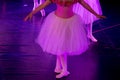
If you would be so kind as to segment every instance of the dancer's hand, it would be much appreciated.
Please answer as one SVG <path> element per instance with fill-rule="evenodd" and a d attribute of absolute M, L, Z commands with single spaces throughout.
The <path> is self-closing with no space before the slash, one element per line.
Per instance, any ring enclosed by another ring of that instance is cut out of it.
<path fill-rule="evenodd" d="M 31 19 L 33 15 L 32 11 L 31 13 L 28 14 L 24 19 L 24 21 L 27 21 L 28 19 L 32 20 Z"/>
<path fill-rule="evenodd" d="M 106 18 L 106 16 L 100 15 L 96 15 L 97 18 L 104 19 Z"/>

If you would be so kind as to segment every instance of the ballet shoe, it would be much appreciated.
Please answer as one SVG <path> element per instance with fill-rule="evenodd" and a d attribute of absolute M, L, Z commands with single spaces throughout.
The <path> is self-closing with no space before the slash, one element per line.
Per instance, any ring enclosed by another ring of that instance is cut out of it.
<path fill-rule="evenodd" d="M 35 6 L 34 5 L 33 10 L 35 10 Z"/>
<path fill-rule="evenodd" d="M 62 71 L 62 69 L 55 69 L 54 72 L 57 73 L 61 73 Z"/>
<path fill-rule="evenodd" d="M 70 73 L 69 71 L 62 71 L 60 74 L 56 75 L 56 78 L 60 78 L 68 76 Z"/>
<path fill-rule="evenodd" d="M 87 36 L 91 41 L 96 42 L 97 42 L 97 40 L 94 36 L 90 35 L 92 36 L 89 35 Z"/>
<path fill-rule="evenodd" d="M 45 10 L 44 9 L 40 11 L 42 16 L 45 16 Z"/>

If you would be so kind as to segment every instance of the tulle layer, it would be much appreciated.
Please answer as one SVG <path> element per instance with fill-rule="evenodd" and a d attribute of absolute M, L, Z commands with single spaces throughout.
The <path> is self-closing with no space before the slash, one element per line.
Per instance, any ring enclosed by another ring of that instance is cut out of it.
<path fill-rule="evenodd" d="M 51 13 L 46 17 L 45 22 L 44 22 L 40 32 L 36 41 L 41 47 L 42 47 L 43 51 L 53 54 L 58 55 L 66 54 L 71 55 L 77 55 L 81 54 L 88 49 L 89 42 L 87 37 L 86 32 L 84 28 L 85 28 L 82 21 L 80 16 L 76 14 L 73 16 L 69 18 L 62 18 L 55 15 L 53 11 L 52 13 Z"/>
<path fill-rule="evenodd" d="M 73 8 L 73 12 L 75 12 L 75 13 L 80 15 L 85 23 L 86 24 L 88 24 L 94 22 L 96 20 L 98 20 L 98 18 L 96 18 L 96 16 L 91 13 L 86 9 L 78 3 L 77 3 L 75 4 L 74 4 Z M 89 4 L 93 10 L 99 14 L 103 15 L 102 14 L 102 12 L 99 0 L 85 0 L 85 2 Z"/>

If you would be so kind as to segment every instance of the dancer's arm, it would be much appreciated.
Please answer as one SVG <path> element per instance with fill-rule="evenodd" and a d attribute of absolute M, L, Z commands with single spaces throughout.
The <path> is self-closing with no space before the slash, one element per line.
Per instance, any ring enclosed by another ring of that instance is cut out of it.
<path fill-rule="evenodd" d="M 36 9 L 29 13 L 24 19 L 24 21 L 28 21 L 27 20 L 32 18 L 33 15 L 47 6 L 52 2 L 50 0 L 46 0 L 43 4 L 39 5 Z"/>
<path fill-rule="evenodd" d="M 98 14 L 89 6 L 91 5 L 89 5 L 83 0 L 78 0 L 80 4 L 90 12 L 93 14 L 98 18 L 106 18 L 106 17 Z"/>

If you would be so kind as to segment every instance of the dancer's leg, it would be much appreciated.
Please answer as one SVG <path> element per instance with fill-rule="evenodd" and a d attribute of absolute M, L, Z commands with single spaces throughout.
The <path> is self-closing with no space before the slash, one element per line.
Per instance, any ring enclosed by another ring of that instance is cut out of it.
<path fill-rule="evenodd" d="M 56 78 L 61 78 L 70 74 L 67 70 L 67 55 L 65 54 L 63 55 L 58 56 L 60 57 L 60 59 L 62 67 L 62 72 L 60 74 L 56 75 Z"/>
<path fill-rule="evenodd" d="M 38 0 L 33 0 L 34 3 L 33 10 L 37 7 L 38 7 Z"/>
<path fill-rule="evenodd" d="M 61 57 L 57 56 L 56 63 L 55 71 L 56 73 L 60 73 L 62 70 L 61 65 L 60 58 Z"/>
<path fill-rule="evenodd" d="M 42 16 L 45 16 L 45 10 L 43 9 L 40 11 Z M 41 4 L 46 1 L 44 0 L 40 0 L 40 4 Z"/>
<path fill-rule="evenodd" d="M 97 40 L 92 34 L 92 25 L 93 27 L 92 23 L 88 24 L 87 25 L 87 29 L 88 35 L 87 33 L 88 38 L 92 40 L 93 42 L 97 42 Z"/>

